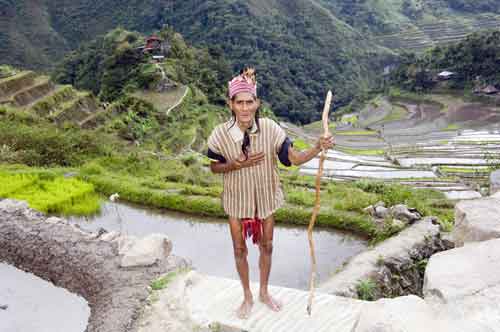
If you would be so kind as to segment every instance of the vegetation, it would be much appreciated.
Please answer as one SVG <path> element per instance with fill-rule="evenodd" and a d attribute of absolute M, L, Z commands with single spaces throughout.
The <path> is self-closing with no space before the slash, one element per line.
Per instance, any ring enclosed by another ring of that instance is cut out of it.
<path fill-rule="evenodd" d="M 151 289 L 155 291 L 163 289 L 167 287 L 169 283 L 170 283 L 180 274 L 187 273 L 185 272 L 190 271 L 187 269 L 181 269 L 173 271 L 172 271 L 161 277 L 155 280 L 151 283 Z"/>
<path fill-rule="evenodd" d="M 147 33 L 157 30 L 169 25 L 179 31 L 192 43 L 206 46 L 211 57 L 218 63 L 218 56 L 222 54 L 230 61 L 232 73 L 248 63 L 257 65 L 262 89 L 260 93 L 271 105 L 276 114 L 296 122 L 306 123 L 318 118 L 325 92 L 329 88 L 335 90 L 338 98 L 336 107 L 346 105 L 356 96 L 363 95 L 363 91 L 377 85 L 382 67 L 394 61 L 394 53 L 377 46 L 379 34 L 398 33 L 403 29 L 420 31 L 420 25 L 464 21 L 471 18 L 481 18 L 480 13 L 499 13 L 499 0 L 439 0 L 435 1 L 405 0 L 382 1 L 376 0 L 317 0 L 311 1 L 293 0 L 285 4 L 279 1 L 247 1 L 237 0 L 203 1 L 196 0 L 174 1 L 147 0 L 122 2 L 115 0 L 99 3 L 90 0 L 37 2 L 32 0 L 11 1 L 1 0 L 2 16 L 8 29 L 0 30 L 0 57 L 7 63 L 30 68 L 49 70 L 67 53 L 117 27 Z M 79 65 L 87 69 L 73 72 L 82 74 L 71 79 L 82 83 L 89 80 L 109 84 L 129 84 L 124 75 L 114 64 L 118 58 L 108 60 L 98 55 Z M 94 70 L 102 72 L 102 66 L 114 74 L 91 78 L 86 72 Z M 141 73 L 149 77 L 156 73 L 151 66 L 143 65 L 136 73 L 140 77 Z M 133 62 L 133 56 L 125 46 L 121 59 Z M 210 82 L 213 77 L 211 73 L 200 72 L 201 79 Z M 114 98 L 115 91 L 105 89 L 103 96 Z M 413 36 L 400 36 L 412 42 Z M 212 92 L 207 89 L 207 93 L 211 99 Z"/>
<path fill-rule="evenodd" d="M 478 87 L 483 87 L 490 84 L 500 87 L 500 64 L 497 60 L 497 55 L 500 51 L 500 31 L 491 31 L 487 32 L 472 34 L 459 43 L 442 46 L 436 46 L 418 58 L 415 54 L 404 54 L 398 68 L 391 73 L 391 83 L 410 91 L 425 91 L 431 89 L 437 85 L 436 77 L 439 72 L 446 70 L 456 73 L 447 83 L 450 88 L 459 89 Z"/>
<path fill-rule="evenodd" d="M 100 205 L 98 196 L 94 189 L 93 185 L 74 178 L 65 178 L 53 171 L 40 170 L 21 167 L 17 169 L 12 169 L 6 170 L 5 167 L 0 167 L 0 180 L 2 184 L 0 191 L 0 198 L 10 198 L 27 201 L 30 207 L 46 213 L 54 213 L 68 215 L 88 215 L 99 211 Z"/>
<path fill-rule="evenodd" d="M 377 284 L 372 280 L 371 279 L 367 279 L 365 280 L 361 280 L 356 286 L 356 290 L 358 298 L 362 300 L 369 301 L 373 301 L 375 300 Z"/>
<path fill-rule="evenodd" d="M 99 156 L 107 153 L 106 149 L 102 144 L 102 135 L 89 132 L 72 127 L 63 130 L 28 113 L 12 112 L 4 108 L 0 108 L 0 137 L 1 147 L 0 162 L 16 163 L 20 163 L 32 166 L 76 166 L 81 164 L 85 159 Z M 39 121 L 41 125 L 36 125 Z"/>
<path fill-rule="evenodd" d="M 17 72 L 12 66 L 6 65 L 0 65 L 0 79 L 15 75 Z"/>
<path fill-rule="evenodd" d="M 250 64 L 256 65 L 259 75 L 261 97 L 270 103 L 275 113 L 296 122 L 307 122 L 318 118 L 325 92 L 329 89 L 335 89 L 339 104 L 346 104 L 359 89 L 365 89 L 378 79 L 377 71 L 382 65 L 386 52 L 337 18 L 328 10 L 316 3 L 293 1 L 286 7 L 273 2 L 267 3 L 225 0 L 215 2 L 185 1 L 174 1 L 161 2 L 154 0 L 127 2 L 126 6 L 113 0 L 96 6 L 94 1 L 84 0 L 69 3 L 57 0 L 45 5 L 23 0 L 16 5 L 7 1 L 6 10 L 17 14 L 12 21 L 13 31 L 26 31 L 23 41 L 8 32 L 0 32 L 0 39 L 6 47 L 0 50 L 0 56 L 10 63 L 36 68 L 54 68 L 54 59 L 61 59 L 62 55 L 98 37 L 98 41 L 89 43 L 93 51 L 79 49 L 71 54 L 64 71 L 71 73 L 67 83 L 77 82 L 76 87 L 102 92 L 103 99 L 115 98 L 116 90 L 104 89 L 109 85 L 128 85 L 126 72 L 136 76 L 154 74 L 150 67 L 137 69 L 130 65 L 137 61 L 132 51 L 136 41 L 128 41 L 129 46 L 123 43 L 118 56 L 110 57 L 108 40 L 101 35 L 119 26 L 147 34 L 168 24 L 179 31 L 192 43 L 203 46 L 211 58 L 196 70 L 189 59 L 180 57 L 189 73 L 199 73 L 198 79 L 210 82 L 215 77 L 240 70 L 243 65 Z M 233 67 L 228 71 L 205 72 L 214 64 L 220 66 L 219 58 L 223 53 Z M 50 25 L 41 19 L 33 21 L 28 12 L 31 5 L 51 19 Z M 35 38 L 37 31 L 47 32 L 39 42 Z M 21 57 L 14 55 L 12 49 L 20 49 Z M 330 45 L 336 45 L 337 51 L 329 52 Z M 219 89 L 226 85 L 224 80 L 216 85 Z M 94 52 L 103 48 L 107 51 L 100 55 Z M 116 66 L 117 61 L 124 65 L 121 69 Z M 62 72 L 59 66 L 56 77 Z M 41 56 L 36 56 L 35 51 L 40 51 Z M 208 88 L 204 93 L 213 94 Z M 105 70 L 111 74 L 104 75 Z M 195 83 L 188 78 L 189 83 Z"/>
<path fill-rule="evenodd" d="M 139 47 L 145 44 L 144 36 L 136 32 L 131 32 L 118 28 L 81 46 L 75 51 L 66 56 L 64 60 L 58 65 L 53 73 L 54 80 L 60 83 L 73 85 L 77 88 L 91 91 L 104 101 L 113 101 L 137 89 L 154 89 L 161 79 L 161 73 L 153 64 L 149 63 L 150 57 L 143 55 Z M 215 48 L 210 49 L 198 49 L 188 46 L 180 35 L 167 28 L 159 33 L 165 44 L 170 46 L 166 62 L 162 65 L 167 76 L 170 80 L 184 84 L 194 83 L 206 93 L 210 101 L 221 103 L 224 99 L 224 93 L 223 88 L 230 75 L 229 66 L 222 57 L 222 53 Z"/>

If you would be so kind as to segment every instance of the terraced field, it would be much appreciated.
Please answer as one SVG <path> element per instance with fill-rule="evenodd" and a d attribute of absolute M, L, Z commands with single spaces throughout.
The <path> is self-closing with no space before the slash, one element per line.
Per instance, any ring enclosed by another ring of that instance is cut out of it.
<path fill-rule="evenodd" d="M 59 85 L 52 82 L 47 76 L 39 75 L 31 71 L 20 71 L 11 76 L 0 79 L 0 105 L 5 105 L 15 109 L 24 110 L 50 120 L 59 125 L 69 122 L 87 129 L 97 127 L 116 114 L 112 114 L 113 110 L 103 108 L 97 99 L 91 93 L 76 90 L 70 85 Z M 167 112 L 179 104 L 187 93 L 187 87 L 180 86 L 174 89 L 162 93 L 156 92 L 136 92 L 133 96 L 151 103 L 161 112 Z"/>
<path fill-rule="evenodd" d="M 434 23 L 422 23 L 411 26 L 406 29 L 394 34 L 380 35 L 375 37 L 376 41 L 388 48 L 398 50 L 410 50 L 418 52 L 438 44 L 444 44 L 458 41 L 464 38 L 469 34 L 477 31 L 500 28 L 500 16 L 489 14 L 475 17 L 451 20 L 445 20 Z"/>
<path fill-rule="evenodd" d="M 329 152 L 324 166 L 326 178 L 338 181 L 349 181 L 361 179 L 376 179 L 395 182 L 419 188 L 431 188 L 441 191 L 450 199 L 465 199 L 479 197 L 486 192 L 488 185 L 488 177 L 491 170 L 500 166 L 500 108 L 474 103 L 469 103 L 455 97 L 440 95 L 430 95 L 428 101 L 420 102 L 402 98 L 390 100 L 384 97 L 377 98 L 358 114 L 358 129 L 347 125 L 338 125 L 334 131 L 337 144 L 336 148 Z M 318 166 L 318 159 L 313 159 L 301 168 L 302 174 L 316 174 Z M 312 126 L 306 126 L 303 137 L 307 140 L 319 134 L 319 130 Z"/>
<path fill-rule="evenodd" d="M 58 124 L 69 122 L 84 126 L 86 122 L 90 121 L 103 110 L 98 104 L 98 101 L 90 93 L 78 91 L 68 85 L 60 85 L 54 84 L 47 76 L 39 75 L 31 71 L 22 71 L 14 75 L 0 80 L 0 105 L 4 105 L 9 106 L 15 109 L 26 110 L 42 117 L 48 118 Z"/>

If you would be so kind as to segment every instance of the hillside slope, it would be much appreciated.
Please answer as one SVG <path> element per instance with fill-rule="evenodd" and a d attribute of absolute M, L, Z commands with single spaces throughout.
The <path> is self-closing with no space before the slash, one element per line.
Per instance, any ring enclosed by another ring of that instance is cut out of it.
<path fill-rule="evenodd" d="M 378 44 L 394 50 L 419 50 L 437 43 L 459 40 L 468 33 L 480 29 L 500 26 L 500 17 L 492 15 L 499 12 L 500 0 L 461 1 L 443 0 L 424 1 L 416 0 L 392 0 L 388 1 L 370 0 L 269 0 L 222 0 L 212 1 L 190 0 L 114 0 L 103 2 L 87 0 L 41 0 L 0 0 L 0 55 L 4 63 L 25 67 L 49 70 L 70 50 L 118 26 L 147 33 L 168 24 L 184 35 L 189 42 L 200 45 L 221 47 L 235 72 L 245 64 L 255 64 L 260 74 L 261 95 L 270 103 L 277 114 L 296 122 L 307 122 L 318 118 L 325 92 L 329 87 L 337 92 L 337 105 L 345 104 L 355 95 L 376 85 L 380 68 L 394 60 L 391 53 Z"/>
<path fill-rule="evenodd" d="M 369 86 L 375 76 L 372 69 L 380 67 L 377 55 L 383 52 L 350 27 L 339 20 L 317 2 L 307 0 L 241 1 L 226 0 L 214 1 L 170 1 L 150 0 L 141 2 L 116 0 L 108 2 L 104 5 L 96 5 L 94 1 L 86 0 L 75 1 L 59 0 L 49 2 L 24 0 L 17 3 L 7 0 L 2 0 L 6 5 L 2 18 L 1 40 L 8 46 L 0 50 L 0 56 L 8 63 L 31 68 L 50 68 L 54 66 L 53 59 L 58 59 L 70 49 L 101 34 L 118 25 L 144 32 L 148 32 L 167 23 L 179 31 L 191 42 L 208 46 L 219 45 L 224 49 L 225 55 L 231 62 L 235 71 L 248 62 L 256 64 L 261 75 L 262 96 L 270 102 L 278 114 L 296 121 L 308 121 L 317 116 L 325 91 L 329 88 L 335 89 L 341 100 L 348 101 L 356 90 Z M 38 12 L 30 16 L 24 8 Z M 14 18 L 7 18 L 7 11 L 11 14 L 15 13 Z M 36 57 L 34 50 L 39 50 L 42 56 Z M 48 31 L 44 36 L 36 31 Z M 37 45 L 38 40 L 45 45 Z"/>

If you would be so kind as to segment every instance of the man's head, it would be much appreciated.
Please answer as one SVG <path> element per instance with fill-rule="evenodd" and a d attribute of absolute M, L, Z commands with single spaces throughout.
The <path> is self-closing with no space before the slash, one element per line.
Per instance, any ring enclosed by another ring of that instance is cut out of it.
<path fill-rule="evenodd" d="M 238 123 L 245 124 L 251 124 L 260 105 L 260 101 L 257 97 L 257 85 L 255 75 L 255 70 L 252 68 L 245 68 L 241 73 L 229 82 L 228 100 L 228 104 Z"/>
<path fill-rule="evenodd" d="M 260 100 L 252 94 L 248 92 L 240 92 L 233 96 L 228 102 L 229 107 L 234 114 L 238 123 L 245 124 L 251 124 L 260 105 Z"/>

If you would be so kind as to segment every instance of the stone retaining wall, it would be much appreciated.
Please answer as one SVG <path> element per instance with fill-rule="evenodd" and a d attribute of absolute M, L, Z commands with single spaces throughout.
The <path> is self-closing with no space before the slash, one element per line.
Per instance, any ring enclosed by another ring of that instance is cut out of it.
<path fill-rule="evenodd" d="M 453 242 L 441 239 L 439 227 L 431 216 L 419 221 L 404 230 L 396 236 L 387 240 L 371 249 L 352 258 L 347 264 L 344 269 L 318 287 L 318 291 L 336 295 L 358 298 L 363 297 L 359 290 L 362 284 L 369 288 L 370 293 L 368 299 L 373 300 L 385 297 L 393 297 L 413 294 L 422 296 L 422 290 L 427 259 L 436 253 L 453 247 Z"/>
<path fill-rule="evenodd" d="M 500 192 L 500 170 L 496 170 L 490 174 L 490 195 L 492 195 L 498 192 Z"/>
<path fill-rule="evenodd" d="M 153 242 L 158 246 L 151 252 L 138 254 L 138 248 L 152 249 L 142 241 L 134 246 L 135 239 L 110 233 L 87 233 L 59 218 L 50 218 L 36 211 L 29 209 L 25 203 L 3 199 L 0 203 L 0 261 L 36 275 L 83 297 L 88 301 L 91 311 L 87 332 L 119 332 L 136 330 L 136 322 L 148 296 L 151 281 L 171 270 L 188 266 L 185 261 L 170 254 L 171 245 L 168 240 L 159 241 L 157 235 Z M 151 262 L 152 254 L 156 258 Z"/>

